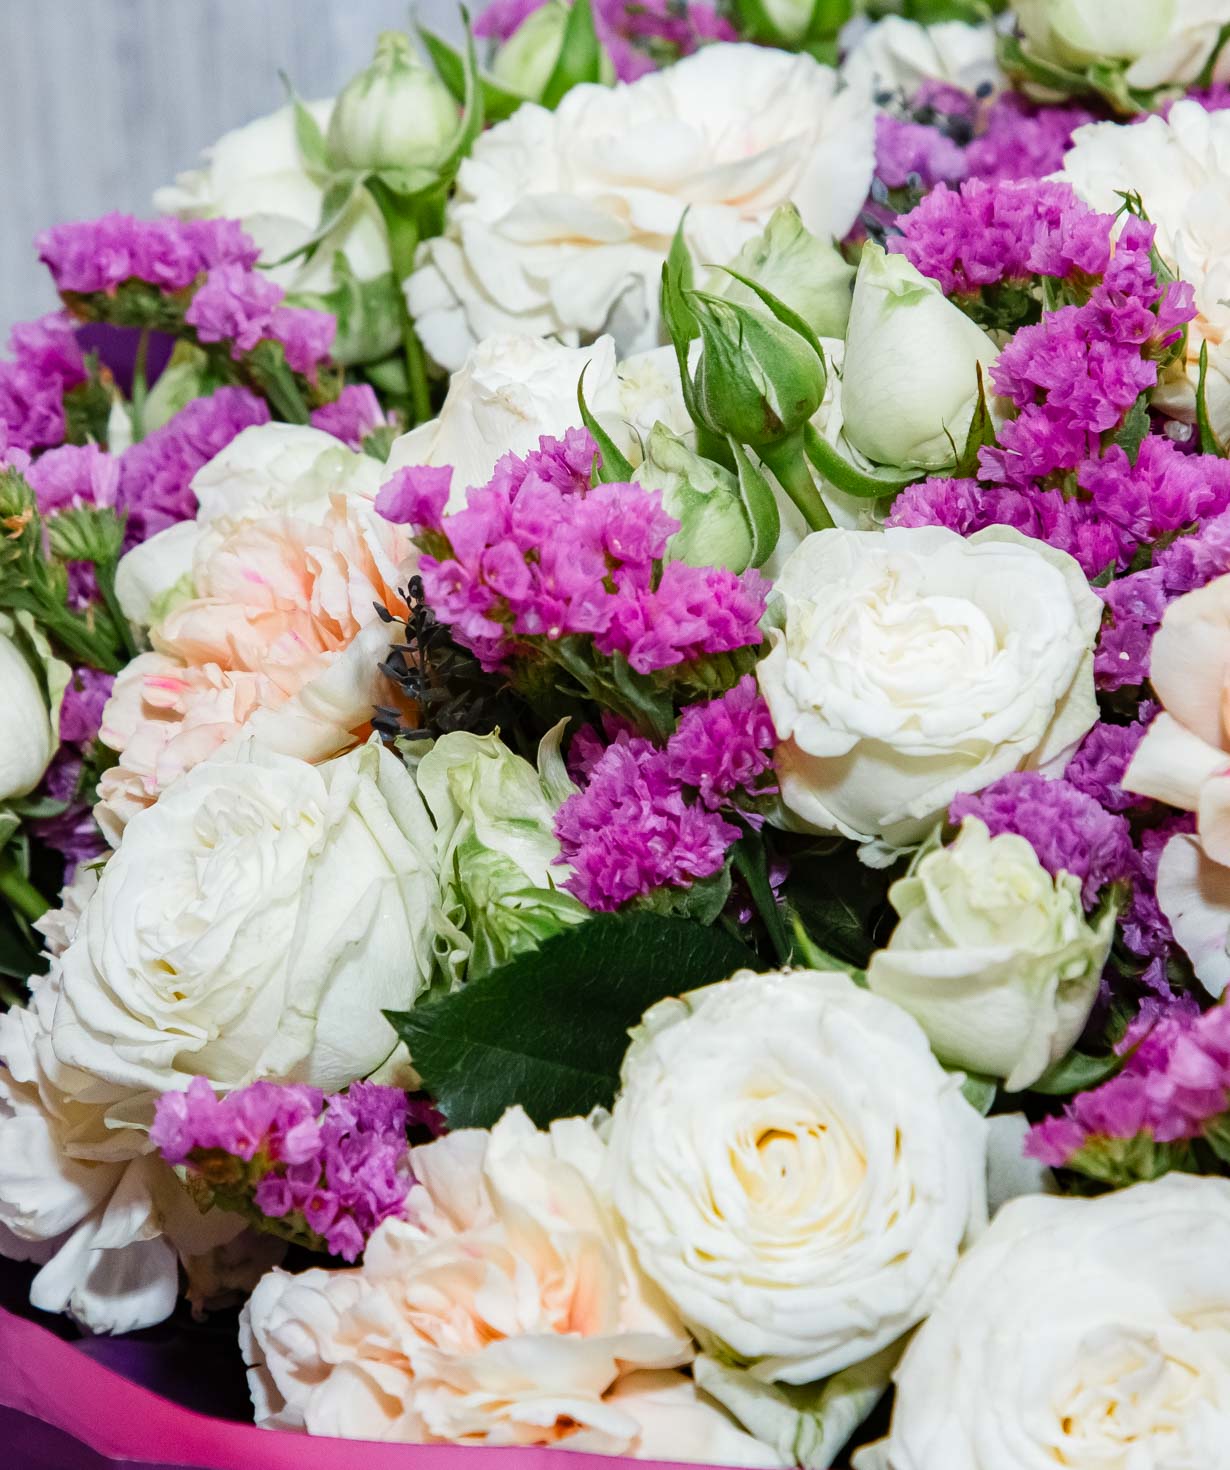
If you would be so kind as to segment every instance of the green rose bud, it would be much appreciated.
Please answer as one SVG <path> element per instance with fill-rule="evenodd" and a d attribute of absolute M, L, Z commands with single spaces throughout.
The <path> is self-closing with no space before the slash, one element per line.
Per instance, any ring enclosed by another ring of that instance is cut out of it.
<path fill-rule="evenodd" d="M 569 18 L 569 6 L 561 0 L 549 0 L 545 4 L 528 16 L 509 39 L 497 50 L 491 69 L 493 77 L 510 90 L 524 97 L 536 100 L 540 97 L 558 61 L 564 34 Z"/>
<path fill-rule="evenodd" d="M 729 470 L 696 454 L 688 445 L 659 422 L 650 433 L 645 459 L 634 476 L 641 483 L 663 491 L 663 509 L 681 523 L 681 529 L 671 538 L 668 548 L 669 557 L 697 567 L 723 566 L 738 573 L 748 568 L 752 554 L 752 534 L 740 499 L 738 481 Z"/>
<path fill-rule="evenodd" d="M 899 1004 L 920 1022 L 941 1062 L 1005 1080 L 1009 1091 L 1027 1088 L 1074 1046 L 1091 1012 L 1114 931 L 1115 913 L 1109 906 L 1092 924 L 1085 919 L 1079 879 L 1064 871 L 1054 878 L 1042 867 L 1030 843 L 1013 833 L 991 837 L 984 823 L 969 816 L 952 844 L 923 856 L 911 874 L 892 885 L 888 898 L 901 917 L 887 948 L 872 955 L 868 971 L 869 989 Z"/>
<path fill-rule="evenodd" d="M 702 351 L 695 375 L 696 407 L 710 429 L 753 447 L 776 444 L 802 429 L 819 407 L 825 394 L 826 374 L 823 360 L 803 335 L 765 310 L 749 307 L 702 291 L 687 293 L 701 335 Z"/>
<path fill-rule="evenodd" d="M 416 53 L 408 36 L 394 30 L 381 33 L 372 63 L 349 82 L 338 97 L 328 126 L 327 147 L 334 167 L 361 170 L 425 168 L 444 156 L 458 129 L 459 108 L 446 87 Z"/>
<path fill-rule="evenodd" d="M 445 963 L 458 980 L 464 971 L 471 979 L 588 916 L 588 911 L 559 887 L 569 870 L 559 863 L 560 848 L 554 833 L 554 818 L 567 781 L 557 754 L 562 727 L 544 740 L 539 771 L 505 747 L 497 732 L 481 737 L 462 731 L 442 736 L 417 765 L 416 780 L 436 825 L 435 857 L 442 890 L 441 933 L 449 950 Z"/>
<path fill-rule="evenodd" d="M 747 243 L 730 264 L 731 275 L 719 274 L 714 290 L 725 299 L 758 308 L 758 297 L 735 276 L 751 278 L 801 316 L 819 337 L 844 338 L 849 315 L 855 272 L 832 242 L 820 240 L 805 228 L 795 206 L 787 204 L 776 209 L 763 233 Z"/>

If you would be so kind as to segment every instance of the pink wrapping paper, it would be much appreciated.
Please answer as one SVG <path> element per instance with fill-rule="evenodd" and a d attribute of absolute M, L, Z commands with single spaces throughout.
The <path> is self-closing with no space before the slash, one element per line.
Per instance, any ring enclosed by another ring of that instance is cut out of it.
<path fill-rule="evenodd" d="M 52 1425 L 107 1458 L 143 1464 L 191 1467 L 195 1470 L 402 1470 L 613 1470 L 617 1466 L 635 1463 L 639 1470 L 668 1470 L 660 1463 L 551 1450 L 389 1445 L 277 1433 L 206 1416 L 180 1406 L 111 1371 L 37 1325 L 0 1309 L 0 1404 Z"/>

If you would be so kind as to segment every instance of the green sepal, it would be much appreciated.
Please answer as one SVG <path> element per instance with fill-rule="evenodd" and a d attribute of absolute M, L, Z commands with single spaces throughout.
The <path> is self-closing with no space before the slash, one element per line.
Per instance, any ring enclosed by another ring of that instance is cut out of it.
<path fill-rule="evenodd" d="M 858 498 L 875 499 L 896 495 L 899 491 L 923 478 L 919 472 L 905 473 L 883 469 L 868 471 L 859 469 L 838 452 L 812 425 L 808 424 L 804 430 L 804 443 L 807 457 L 816 470 L 833 486 L 844 493 Z"/>
<path fill-rule="evenodd" d="M 601 79 L 602 46 L 597 37 L 590 0 L 573 0 L 564 30 L 559 55 L 539 99 L 542 106 L 553 110 L 572 87 L 585 83 L 598 83 Z"/>
<path fill-rule="evenodd" d="M 618 448 L 587 405 L 583 390 L 584 377 L 590 363 L 586 363 L 579 377 L 577 391 L 578 406 L 583 425 L 597 444 L 600 455 L 593 467 L 593 484 L 625 483 L 631 480 L 634 467 Z"/>
<path fill-rule="evenodd" d="M 466 94 L 465 61 L 461 54 L 441 38 L 420 25 L 417 32 L 441 80 L 459 103 L 464 103 Z M 482 93 L 484 114 L 488 123 L 493 124 L 506 120 L 524 104 L 527 99 L 504 87 L 484 72 L 479 74 L 479 83 Z"/>
<path fill-rule="evenodd" d="M 1201 344 L 1198 368 L 1198 380 L 1196 394 L 1196 411 L 1201 453 L 1227 457 L 1227 450 L 1221 443 L 1212 427 L 1207 404 L 1208 346 L 1206 341 Z"/>
<path fill-rule="evenodd" d="M 1141 445 L 1150 428 L 1149 406 L 1148 393 L 1141 393 L 1134 402 L 1120 428 L 1113 436 L 1113 443 L 1123 449 L 1132 465 L 1136 464 Z"/>
<path fill-rule="evenodd" d="M 751 537 L 751 551 L 749 566 L 756 568 L 762 566 L 776 549 L 780 536 L 780 512 L 772 486 L 741 445 L 731 437 L 727 441 L 734 460 L 740 501 L 746 516 Z"/>
<path fill-rule="evenodd" d="M 995 428 L 986 393 L 982 365 L 979 361 L 976 365 L 978 392 L 978 398 L 964 447 L 958 457 L 952 474 L 954 478 L 976 478 L 981 448 L 994 446 L 996 442 Z"/>

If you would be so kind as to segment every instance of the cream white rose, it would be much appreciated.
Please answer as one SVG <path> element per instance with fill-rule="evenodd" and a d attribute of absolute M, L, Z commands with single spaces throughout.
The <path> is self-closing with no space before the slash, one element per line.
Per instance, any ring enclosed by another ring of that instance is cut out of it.
<path fill-rule="evenodd" d="M 1190 1470 L 1224 1464 L 1230 1432 L 1230 1181 L 1176 1173 L 1095 1199 L 1024 1197 L 1008 1204 L 958 1267 L 945 1295 L 911 1343 L 896 1374 L 897 1394 L 888 1440 L 854 1457 L 858 1470 L 1036 1470 L 1062 1465 L 1117 1470 Z"/>
<path fill-rule="evenodd" d="M 663 348 L 633 356 L 617 367 L 613 339 L 603 336 L 587 348 L 571 348 L 537 337 L 496 335 L 477 345 L 453 377 L 439 417 L 401 436 L 392 446 L 385 474 L 413 465 L 453 466 L 450 508 L 464 506 L 466 489 L 487 483 L 498 460 L 506 453 L 524 454 L 537 448 L 540 436 L 560 435 L 580 422 L 577 387 L 583 372 L 586 404 L 633 462 L 640 461 L 640 446 L 659 419 L 678 432 L 691 431 L 672 349 Z"/>
<path fill-rule="evenodd" d="M 1227 15 L 1222 0 L 1069 0 L 1017 0 L 1014 6 L 1029 55 L 1076 70 L 1111 61 L 1127 63 L 1125 79 L 1129 87 L 1147 90 L 1167 84 L 1194 84 L 1213 56 Z M 1223 48 L 1214 65 L 1213 80 L 1222 80 L 1230 74 L 1230 56 Z"/>
<path fill-rule="evenodd" d="M 408 1198 L 408 1219 L 386 1221 L 370 1239 L 360 1269 L 267 1275 L 245 1308 L 242 1335 L 258 1424 L 375 1441 L 501 1445 L 563 1445 L 575 1450 L 656 1456 L 657 1441 L 644 1445 L 635 1406 L 642 1396 L 651 1408 L 669 1386 L 687 1398 L 686 1379 L 629 1381 L 640 1370 L 669 1370 L 690 1360 L 693 1346 L 673 1315 L 633 1266 L 605 1188 L 605 1146 L 585 1119 L 562 1119 L 542 1133 L 516 1108 L 488 1132 L 464 1129 L 411 1152 L 417 1184 Z M 782 1463 L 708 1408 L 730 1439 L 751 1449 L 745 1464 Z M 691 1451 L 706 1454 L 703 1431 Z"/>
<path fill-rule="evenodd" d="M 105 1107 L 91 1098 L 98 1079 L 61 1063 L 52 1050 L 51 1029 L 61 991 L 60 961 L 54 956 L 49 974 L 32 979 L 29 1006 L 16 1006 L 0 1015 L 0 1255 L 38 1261 L 42 1268 L 31 1283 L 31 1303 L 42 1310 L 67 1313 L 94 1332 L 127 1332 L 151 1325 L 169 1316 L 177 1300 L 180 1260 L 203 1253 L 238 1234 L 244 1222 L 215 1210 L 203 1216 L 168 1165 L 151 1152 L 148 1138 L 138 1129 L 110 1126 Z M 78 926 L 74 894 L 67 908 L 47 917 L 53 946 Z"/>
<path fill-rule="evenodd" d="M 111 1118 L 148 1125 L 155 1096 L 203 1074 L 219 1089 L 237 1088 L 259 1078 L 302 1081 L 331 1092 L 373 1071 L 395 1047 L 395 1036 L 381 1009 L 408 1007 L 430 979 L 432 963 L 428 917 L 439 896 L 432 864 L 432 828 L 412 779 L 398 760 L 374 742 L 320 767 L 251 746 L 197 765 L 129 823 L 63 959 L 63 988 L 54 1015 L 53 1046 L 60 1061 L 99 1078 L 90 1096 L 109 1105 Z"/>
<path fill-rule="evenodd" d="M 1086 923 L 1079 879 L 1065 872 L 1053 878 L 1041 865 L 1030 843 L 1014 833 L 991 836 L 983 822 L 968 816 L 954 842 L 923 857 L 911 874 L 892 885 L 888 895 L 900 918 L 887 947 L 872 955 L 867 976 L 870 989 L 901 1006 L 920 1022 L 941 1062 L 1006 1080 L 1008 1090 L 1025 1089 L 1074 1046 L 1091 1012 L 1114 931 L 1114 914 L 1107 911 L 1095 929 Z"/>
<path fill-rule="evenodd" d="M 841 382 L 841 406 L 844 436 L 859 453 L 875 463 L 934 471 L 952 466 L 964 447 L 979 399 L 979 366 L 989 394 L 989 370 L 999 352 L 989 336 L 946 298 L 937 283 L 922 275 L 903 255 L 887 254 L 879 245 L 867 244 L 863 249 L 850 312 Z"/>
<path fill-rule="evenodd" d="M 425 241 L 406 296 L 427 351 L 445 368 L 457 369 L 475 343 L 495 333 L 553 335 L 572 345 L 610 331 L 623 354 L 657 345 L 661 264 L 686 210 L 685 233 L 699 261 L 727 262 L 762 228 L 777 205 L 793 199 L 808 230 L 842 238 L 857 218 L 874 170 L 873 105 L 860 91 L 838 91 L 837 74 L 808 57 L 750 45 L 718 44 L 631 83 L 573 87 L 553 113 L 530 103 L 480 137 L 462 167 L 442 237 Z"/>
<path fill-rule="evenodd" d="M 998 89 L 1004 82 L 996 57 L 996 32 L 991 25 L 971 25 L 957 21 L 927 25 L 890 15 L 868 27 L 843 61 L 840 72 L 847 86 L 868 92 L 873 98 L 887 91 L 911 99 L 925 82 L 943 82 L 973 94 L 987 85 Z"/>
<path fill-rule="evenodd" d="M 1178 277 L 1194 287 L 1197 315 L 1188 328 L 1186 360 L 1169 367 L 1150 397 L 1157 409 L 1189 423 L 1195 423 L 1200 350 L 1207 346 L 1209 367 L 1205 392 L 1211 426 L 1223 440 L 1230 439 L 1230 112 L 1209 112 L 1196 102 L 1177 102 L 1166 119 L 1151 117 L 1138 124 L 1093 123 L 1076 130 L 1061 174 L 1091 206 L 1112 215 L 1119 210 L 1122 192 L 1137 192 L 1156 231 L 1156 247 Z"/>
<path fill-rule="evenodd" d="M 307 169 L 297 143 L 293 109 L 290 105 L 225 134 L 205 152 L 202 167 L 178 174 L 175 183 L 155 190 L 153 202 L 157 211 L 184 219 L 223 217 L 239 220 L 260 251 L 262 264 L 276 283 L 297 296 L 325 296 L 336 288 L 335 257 L 343 256 L 347 272 L 371 292 L 375 283 L 387 283 L 378 322 L 368 312 L 363 343 L 357 352 L 347 351 L 349 334 L 344 320 L 333 352 L 342 361 L 374 359 L 393 349 L 398 335 L 393 290 L 388 240 L 379 209 L 367 191 L 359 188 L 345 212 L 311 255 L 284 259 L 314 236 L 321 219 L 324 187 Z M 307 110 L 323 133 L 328 128 L 335 104 L 332 99 L 306 103 Z"/>
<path fill-rule="evenodd" d="M 856 986 L 849 976 L 800 971 L 755 975 L 744 970 L 728 981 L 652 1007 L 633 1036 L 609 1133 L 614 1197 L 641 1265 L 706 1344 L 715 1343 L 742 1359 L 757 1380 L 805 1384 L 872 1356 L 924 1317 L 942 1290 L 963 1243 L 984 1221 L 984 1124 L 933 1056 L 922 1030 L 904 1011 Z"/>
<path fill-rule="evenodd" d="M 802 828 L 897 846 L 917 842 L 958 792 L 977 790 L 1016 768 L 1037 768 L 1066 757 L 1097 718 L 1091 658 L 1103 608 L 1073 558 L 1008 528 L 995 527 L 966 539 L 944 528 L 891 528 L 883 532 L 825 531 L 810 535 L 788 559 L 775 588 L 778 626 L 770 628 L 771 650 L 758 667 L 758 679 L 780 739 L 776 762 L 787 821 Z"/>

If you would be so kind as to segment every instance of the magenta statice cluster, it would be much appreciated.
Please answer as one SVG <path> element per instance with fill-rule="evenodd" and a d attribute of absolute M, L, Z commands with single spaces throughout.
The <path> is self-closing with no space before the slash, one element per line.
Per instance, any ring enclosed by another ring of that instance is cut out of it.
<path fill-rule="evenodd" d="M 346 1092 L 326 1097 L 314 1088 L 261 1081 L 218 1098 L 206 1078 L 194 1077 L 186 1090 L 160 1096 L 149 1137 L 169 1164 L 186 1164 L 214 1186 L 223 1204 L 235 1204 L 233 1196 L 241 1191 L 260 1214 L 279 1221 L 291 1216 L 324 1241 L 329 1252 L 351 1262 L 360 1255 L 369 1236 L 384 1219 L 403 1216 L 413 1179 L 406 1134 L 411 1105 L 402 1090 L 358 1081 Z"/>
<path fill-rule="evenodd" d="M 137 544 L 173 524 L 195 516 L 198 501 L 190 485 L 197 471 L 230 443 L 245 428 L 270 422 L 270 411 L 264 399 L 241 387 L 220 387 L 210 396 L 193 399 L 166 423 L 129 448 L 120 459 L 119 504 L 127 515 L 127 545 Z"/>
<path fill-rule="evenodd" d="M 1042 866 L 1054 876 L 1065 870 L 1080 880 L 1085 908 L 1094 908 L 1105 885 L 1127 879 L 1133 871 L 1133 852 L 1129 825 L 1123 817 L 1104 809 L 1096 800 L 1062 779 L 1050 779 L 1033 772 L 1013 772 L 976 793 L 959 795 L 950 805 L 949 818 L 956 825 L 971 815 L 983 821 L 992 835 L 1015 833 L 1030 842 Z"/>
<path fill-rule="evenodd" d="M 364 440 L 374 432 L 387 427 L 392 421 L 382 408 L 373 389 L 367 384 L 349 384 L 343 388 L 337 399 L 312 411 L 310 418 L 312 426 L 332 435 L 357 451 L 363 448 Z"/>
<path fill-rule="evenodd" d="M 593 13 L 596 32 L 620 81 L 631 81 L 661 66 L 665 52 L 680 56 L 692 54 L 703 41 L 738 39 L 735 31 L 713 6 L 694 0 L 594 0 Z M 473 30 L 477 36 L 506 40 L 548 0 L 494 0 L 477 16 Z"/>
<path fill-rule="evenodd" d="M 336 320 L 332 315 L 311 309 L 283 305 L 285 292 L 268 277 L 236 261 L 211 267 L 184 314 L 184 319 L 203 343 L 229 342 L 232 357 L 238 359 L 266 340 L 281 343 L 288 366 L 294 371 L 309 377 L 328 356 L 336 333 Z"/>
<path fill-rule="evenodd" d="M 584 636 L 602 657 L 622 656 L 636 673 L 647 674 L 759 644 L 768 583 L 754 571 L 737 575 L 725 569 L 664 562 L 668 540 L 680 525 L 662 510 L 660 492 L 634 484 L 589 484 L 596 447 L 585 431 L 574 428 L 561 439 L 542 437 L 538 451 L 502 457 L 489 484 L 468 490 L 465 509 L 446 515 L 450 472 L 417 468 L 403 469 L 382 492 L 376 506 L 388 519 L 414 524 L 426 553 L 419 562 L 426 597 L 436 615 L 489 671 L 504 669 L 538 642 Z"/>
<path fill-rule="evenodd" d="M 248 271 L 256 264 L 260 252 L 236 220 L 218 219 L 181 221 L 170 217 L 147 220 L 112 212 L 100 218 L 59 225 L 40 233 L 35 242 L 40 259 L 48 267 L 58 291 L 78 295 L 113 294 L 128 281 L 140 281 L 168 291 L 184 290 L 210 270 L 231 265 Z"/>
<path fill-rule="evenodd" d="M 609 911 L 664 886 L 686 888 L 719 872 L 743 829 L 726 818 L 735 815 L 756 826 L 755 799 L 775 791 L 771 754 L 776 741 L 772 720 L 751 676 L 746 676 L 724 695 L 686 708 L 664 748 L 622 730 L 600 755 L 587 754 L 581 765 L 587 784 L 560 807 L 555 828 L 563 857 L 574 870 L 565 886 L 590 909 Z"/>
<path fill-rule="evenodd" d="M 1199 1138 L 1213 1125 L 1225 1124 L 1230 1105 L 1230 1007 L 1223 1003 L 1201 1014 L 1193 1003 L 1147 1004 L 1117 1050 L 1128 1054 L 1122 1070 L 1107 1083 L 1077 1095 L 1061 1116 L 1046 1119 L 1033 1128 L 1026 1143 L 1027 1154 L 1053 1167 L 1075 1167 L 1106 1178 L 1118 1153 L 1107 1146 L 1136 1140 L 1169 1145 Z"/>
<path fill-rule="evenodd" d="M 66 433 L 64 394 L 88 380 L 86 366 L 67 313 L 53 313 L 11 329 L 8 345 L 12 360 L 0 362 L 0 451 L 30 451 L 62 444 Z"/>

